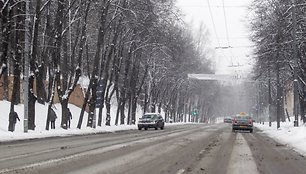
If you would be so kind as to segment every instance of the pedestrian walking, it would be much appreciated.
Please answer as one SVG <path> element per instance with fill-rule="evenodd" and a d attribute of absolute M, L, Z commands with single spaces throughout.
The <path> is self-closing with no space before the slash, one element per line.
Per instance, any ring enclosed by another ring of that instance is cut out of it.
<path fill-rule="evenodd" d="M 50 107 L 49 116 L 51 124 L 51 129 L 55 129 L 55 122 L 57 118 L 55 111 L 51 108 Z"/>
<path fill-rule="evenodd" d="M 69 108 L 68 107 L 68 111 L 67 114 L 68 112 L 67 119 L 67 127 L 70 128 L 70 126 L 72 118 L 72 114 Z"/>
<path fill-rule="evenodd" d="M 15 131 L 15 126 L 17 122 L 17 120 L 20 121 L 19 117 L 18 116 L 17 112 L 13 111 L 9 113 L 9 125 L 8 130 L 12 132 Z"/>

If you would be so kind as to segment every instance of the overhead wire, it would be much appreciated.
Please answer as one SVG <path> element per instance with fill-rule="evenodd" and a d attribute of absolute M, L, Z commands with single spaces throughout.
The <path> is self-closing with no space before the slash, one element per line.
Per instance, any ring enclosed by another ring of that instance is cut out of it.
<path fill-rule="evenodd" d="M 217 33 L 215 24 L 214 19 L 212 13 L 210 2 L 210 0 L 207 0 L 209 11 L 213 26 L 214 33 L 215 33 L 219 48 L 220 47 L 221 47 L 218 35 Z"/>
<path fill-rule="evenodd" d="M 207 0 L 209 12 L 213 27 L 213 28 L 216 38 L 218 45 L 219 49 L 221 47 L 220 40 L 219 42 L 219 37 L 217 32 L 214 20 L 211 8 L 210 0 Z M 221 52 L 223 55 L 223 57 L 227 57 L 226 56 L 222 50 Z M 220 58 L 217 59 L 220 60 Z"/>
<path fill-rule="evenodd" d="M 228 28 L 226 14 L 225 9 L 225 5 L 224 0 L 222 0 L 223 9 L 224 19 L 226 32 L 226 36 L 228 44 L 228 46 L 230 46 L 229 37 Z"/>
<path fill-rule="evenodd" d="M 221 46 L 217 32 L 213 16 L 211 8 L 210 0 L 207 0 L 209 12 L 213 27 L 214 32 L 215 34 L 218 45 L 218 47 L 222 47 Z M 225 55 L 223 51 L 220 52 L 223 54 L 224 58 L 225 56 Z M 221 59 L 219 58 L 218 58 L 219 60 Z"/>
<path fill-rule="evenodd" d="M 226 37 L 229 49 L 231 47 L 229 39 L 228 27 L 226 15 L 225 6 L 224 0 L 222 0 L 222 4 L 223 10 L 224 20 L 226 33 Z M 233 67 L 234 62 L 233 64 L 233 54 L 231 49 L 229 50 L 230 52 L 230 60 Z"/>
<path fill-rule="evenodd" d="M 224 18 L 224 22 L 226 33 L 227 48 L 228 48 L 229 54 L 225 54 L 224 50 L 223 52 L 222 50 L 221 53 L 223 56 L 223 57 L 227 57 L 230 56 L 230 60 L 229 60 L 231 65 L 230 66 L 234 67 L 238 67 L 238 71 L 242 70 L 241 69 L 240 66 L 242 66 L 238 61 L 237 64 L 234 65 L 233 59 L 234 57 L 234 52 L 233 54 L 232 49 L 233 48 L 231 45 L 230 40 L 228 26 L 228 22 L 226 13 L 226 9 L 225 8 L 229 6 L 226 6 L 224 0 L 222 0 L 222 6 L 216 6 L 218 7 L 222 7 L 223 11 Z M 220 39 L 220 38 L 218 35 L 217 29 L 216 27 L 214 18 L 212 10 L 212 6 L 210 2 L 210 0 L 207 0 L 207 2 L 208 6 L 207 6 L 209 10 L 209 14 L 211 19 L 212 24 L 214 33 L 216 37 L 216 42 L 217 40 L 218 47 L 215 48 L 222 48 L 225 46 L 221 46 Z M 245 8 L 247 6 L 239 6 L 239 7 L 243 8 L 241 7 Z M 237 73 L 237 68 L 236 71 L 235 69 L 236 73 Z"/>

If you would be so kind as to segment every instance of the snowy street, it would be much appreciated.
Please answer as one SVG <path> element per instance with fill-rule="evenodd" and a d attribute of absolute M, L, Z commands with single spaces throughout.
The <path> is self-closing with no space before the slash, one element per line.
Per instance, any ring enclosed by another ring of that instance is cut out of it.
<path fill-rule="evenodd" d="M 24 140 L 0 143 L 0 173 L 78 173 L 111 173 L 140 174 L 173 173 L 177 174 L 188 173 L 226 173 L 230 174 L 243 172 L 252 173 L 264 173 L 295 174 L 306 172 L 306 161 L 304 157 L 291 150 L 286 146 L 276 142 L 265 135 L 260 130 L 256 129 L 255 133 L 239 132 L 233 133 L 229 124 L 188 124 L 165 127 L 165 130 L 158 130 L 150 129 L 146 131 L 130 130 L 108 133 L 67 137 L 56 137 L 31 140 Z"/>
<path fill-rule="evenodd" d="M 1 0 L 0 8 L 0 174 L 206 174 L 306 174 L 306 9 L 306 1 L 260 0 L 105 0 Z"/>

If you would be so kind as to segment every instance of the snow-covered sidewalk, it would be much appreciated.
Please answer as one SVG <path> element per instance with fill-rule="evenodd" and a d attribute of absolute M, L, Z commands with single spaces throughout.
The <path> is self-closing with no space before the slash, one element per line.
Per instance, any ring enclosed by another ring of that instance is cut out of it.
<path fill-rule="evenodd" d="M 111 119 L 111 126 L 105 126 L 103 122 L 101 127 L 92 128 L 86 127 L 87 121 L 87 114 L 85 113 L 81 129 L 76 128 L 78 123 L 78 118 L 81 110 L 77 107 L 69 104 L 70 111 L 72 112 L 73 117 L 71 121 L 71 128 L 67 130 L 60 128 L 61 112 L 61 108 L 60 104 L 55 104 L 55 111 L 58 117 L 55 123 L 56 125 L 54 129 L 45 130 L 46 119 L 47 111 L 48 106 L 36 103 L 35 108 L 35 121 L 36 127 L 34 131 L 30 130 L 26 133 L 24 133 L 24 128 L 23 124 L 24 116 L 23 109 L 24 111 L 23 104 L 15 105 L 15 111 L 19 114 L 20 121 L 17 121 L 15 131 L 13 132 L 8 131 L 8 119 L 10 104 L 10 102 L 4 101 L 0 101 L 0 142 L 19 140 L 52 137 L 61 137 L 74 135 L 91 134 L 107 132 L 112 132 L 126 130 L 136 130 L 138 129 L 136 125 L 114 125 L 115 116 L 116 111 L 112 110 L 111 116 L 113 116 Z M 166 126 L 170 126 L 180 124 L 187 124 L 185 123 L 166 123 Z M 142 112 L 138 111 L 136 116 L 137 121 L 140 116 L 142 116 Z"/>
<path fill-rule="evenodd" d="M 87 121 L 87 115 L 85 112 L 84 119 L 82 125 L 82 129 L 77 129 L 78 119 L 80 111 L 80 108 L 69 104 L 69 107 L 71 111 L 73 116 L 71 122 L 71 129 L 65 130 L 60 128 L 61 112 L 61 108 L 60 104 L 55 104 L 56 108 L 55 111 L 58 117 L 55 123 L 56 124 L 55 129 L 45 130 L 47 110 L 48 106 L 36 103 L 35 108 L 36 112 L 35 113 L 35 121 L 36 127 L 34 131 L 30 130 L 26 133 L 24 133 L 23 118 L 24 120 L 24 114 L 23 112 L 24 108 L 23 104 L 15 105 L 15 110 L 18 114 L 20 119 L 16 124 L 16 128 L 14 132 L 8 132 L 8 118 L 10 106 L 10 102 L 4 101 L 0 101 L 0 142 L 7 141 L 17 140 L 38 138 L 75 135 L 90 134 L 105 132 L 112 132 L 120 130 L 124 130 L 137 129 L 136 125 L 127 125 L 109 126 L 104 126 L 95 128 L 90 128 L 86 127 Z M 114 118 L 112 118 L 112 125 L 114 124 Z M 112 115 L 116 115 L 113 112 Z"/>
<path fill-rule="evenodd" d="M 281 122 L 280 128 L 278 130 L 276 127 L 276 122 L 273 122 L 271 127 L 268 126 L 270 125 L 266 122 L 263 126 L 263 124 L 256 123 L 253 125 L 261 130 L 270 137 L 274 139 L 280 143 L 288 146 L 294 150 L 305 156 L 306 156 L 306 126 L 302 123 L 300 123 L 299 127 L 294 127 L 293 122 L 294 121 L 290 122 Z"/>

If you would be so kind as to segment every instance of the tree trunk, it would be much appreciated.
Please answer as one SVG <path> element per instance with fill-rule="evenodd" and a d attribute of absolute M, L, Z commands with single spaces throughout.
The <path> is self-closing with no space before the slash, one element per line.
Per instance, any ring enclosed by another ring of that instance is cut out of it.
<path fill-rule="evenodd" d="M 116 31 L 111 45 L 105 64 L 103 76 L 104 74 L 104 76 L 103 80 L 105 84 L 108 84 L 107 91 L 106 88 L 102 88 L 104 89 L 102 93 L 102 101 L 104 100 L 104 96 L 105 96 L 105 100 L 110 104 L 110 101 L 115 89 L 114 88 L 110 94 L 110 88 L 113 84 L 112 83 L 113 77 L 116 70 L 117 69 L 116 66 L 120 66 L 117 64 L 117 60 L 113 59 L 114 55 L 115 51 L 115 45 L 116 45 L 119 34 L 119 31 Z M 106 126 L 110 126 L 111 117 L 110 115 L 110 106 L 108 107 L 109 111 L 106 112 L 109 112 L 106 116 Z M 111 61 L 113 64 L 111 70 L 110 70 Z M 112 71 L 111 72 L 111 74 L 109 74 L 109 71 Z M 119 22 L 118 27 L 120 24 Z M 109 83 L 106 82 L 109 81 Z"/>
<path fill-rule="evenodd" d="M 49 103 L 48 108 L 47 114 L 46 125 L 45 130 L 49 130 L 50 124 L 50 112 L 49 112 L 51 109 L 53 103 Z"/>
<path fill-rule="evenodd" d="M 92 74 L 90 80 L 89 85 L 87 90 L 82 108 L 79 119 L 77 128 L 81 128 L 83 118 L 85 109 L 87 104 L 87 101 L 90 95 L 90 91 L 91 89 L 95 89 L 96 91 L 97 84 L 97 80 L 96 78 L 98 71 L 98 67 L 100 60 L 100 55 L 102 47 L 102 46 L 104 43 L 105 29 L 108 11 L 110 5 L 110 1 L 107 1 L 102 8 L 100 19 L 100 25 L 98 33 L 97 44 L 96 51 L 93 64 L 94 65 Z M 93 86 L 94 81 L 96 84 L 94 85 Z"/>
<path fill-rule="evenodd" d="M 137 103 L 138 97 L 134 97 L 132 105 L 132 110 L 131 119 L 131 123 L 130 124 L 134 125 L 136 121 L 136 115 L 137 107 Z"/>
<path fill-rule="evenodd" d="M 111 105 L 109 101 L 110 100 L 106 100 L 105 104 L 107 113 L 106 114 L 106 126 L 110 126 L 110 120 L 111 122 L 110 118 L 111 120 L 110 113 Z"/>
<path fill-rule="evenodd" d="M 84 113 L 86 108 L 90 93 L 91 84 L 89 84 L 88 88 L 85 95 L 83 103 L 80 114 L 77 127 L 79 129 L 81 129 L 82 121 L 83 121 Z"/>
<path fill-rule="evenodd" d="M 21 44 L 21 39 L 24 38 L 20 35 L 23 34 L 20 32 L 22 19 L 20 13 L 21 15 L 22 6 L 17 4 L 15 8 L 13 8 L 14 14 L 16 16 L 14 19 L 15 26 L 13 34 L 11 35 L 12 39 L 12 43 L 13 61 L 13 73 L 14 77 L 13 82 L 13 87 L 11 100 L 11 104 L 10 113 L 11 113 L 14 112 L 14 105 L 16 105 L 20 103 L 20 78 L 21 72 L 20 68 L 21 62 L 21 56 L 22 51 L 20 46 Z M 16 118 L 11 118 L 14 114 L 10 114 L 9 117 L 9 131 L 14 131 L 14 127 L 16 122 Z"/>
<path fill-rule="evenodd" d="M 142 80 L 140 82 L 138 89 L 135 88 L 136 91 L 137 89 L 136 94 L 134 98 L 132 109 L 132 122 L 130 123 L 135 124 L 136 122 L 136 118 L 137 104 L 138 98 L 142 90 L 142 88 L 144 84 L 145 80 L 147 76 L 148 70 L 148 65 L 146 65 L 144 74 Z M 139 70 L 140 66 L 139 65 L 141 64 L 138 64 L 137 68 L 138 70 L 137 69 L 137 74 L 139 74 Z M 138 78 L 138 75 L 137 76 Z"/>
<path fill-rule="evenodd" d="M 54 99 L 55 87 L 55 79 L 56 77 L 49 76 L 49 85 L 50 89 L 47 91 L 50 91 L 50 98 L 48 102 L 48 110 L 47 114 L 46 125 L 45 129 L 48 130 L 49 130 L 50 122 L 50 118 L 49 114 L 50 116 L 49 111 L 50 111 L 53 104 Z M 50 68 L 49 70 L 49 74 L 51 74 L 50 72 Z"/>
<path fill-rule="evenodd" d="M 189 100 L 187 101 L 189 101 L 188 114 L 188 122 L 191 122 L 191 110 L 192 104 L 191 103 L 191 99 L 189 96 Z"/>
<path fill-rule="evenodd" d="M 144 95 L 144 104 L 143 109 L 144 107 L 143 112 L 144 113 L 148 112 L 147 111 L 148 103 L 149 96 L 148 95 L 148 86 L 145 86 L 144 93 L 145 97 Z"/>
<path fill-rule="evenodd" d="M 102 126 L 102 115 L 103 107 L 101 106 L 99 107 L 98 116 L 98 126 Z"/>
<path fill-rule="evenodd" d="M 115 120 L 115 125 L 118 125 L 120 112 L 120 102 L 118 102 L 117 110 Z"/>
<path fill-rule="evenodd" d="M 21 14 L 23 13 L 23 5 L 20 4 L 13 8 L 14 14 L 14 21 L 15 25 L 14 26 L 16 27 L 12 33 L 12 39 L 13 41 L 11 47 L 12 47 L 13 57 L 13 65 L 14 77 L 12 97 L 12 102 L 16 105 L 20 103 L 20 81 L 21 69 L 22 49 L 21 44 L 22 46 L 22 42 L 24 39 L 24 32 L 21 32 L 23 28 L 22 21 L 23 23 L 24 19 Z"/>
<path fill-rule="evenodd" d="M 12 102 L 11 101 L 10 105 L 9 120 L 8 132 L 9 131 L 14 132 L 15 130 L 15 126 L 16 122 L 15 117 L 14 119 L 12 114 L 10 114 L 10 113 L 14 112 L 14 103 Z"/>
<path fill-rule="evenodd" d="M 125 88 L 129 87 L 129 74 L 131 61 L 133 53 L 133 52 L 135 49 L 135 44 L 133 41 L 130 45 L 128 53 L 128 56 L 126 57 L 125 66 L 124 77 L 123 82 L 124 84 L 121 91 L 120 100 L 120 111 L 121 115 L 120 124 L 124 124 L 125 116 L 125 111 L 124 113 L 125 108 L 126 100 L 129 99 L 130 95 L 129 97 L 126 92 L 130 90 Z M 133 36 L 132 40 L 135 39 Z"/>
<path fill-rule="evenodd" d="M 47 101 L 47 97 L 45 87 L 44 78 L 45 80 L 45 74 L 44 76 L 45 70 L 45 66 L 43 62 L 38 68 L 38 73 L 36 75 L 36 85 L 37 95 L 37 99 L 38 103 L 43 104 Z"/>
<path fill-rule="evenodd" d="M 106 95 L 107 97 L 105 102 L 106 104 L 107 113 L 106 116 L 106 122 L 107 124 L 105 125 L 110 126 L 111 116 L 110 114 L 111 104 L 110 105 L 112 97 L 115 91 L 114 87 L 111 92 L 110 93 L 109 95 L 109 91 L 111 86 L 109 86 L 109 89 L 108 87 Z"/>
<path fill-rule="evenodd" d="M 29 78 L 29 94 L 28 111 L 28 129 L 30 130 L 34 130 L 36 126 L 35 123 L 35 104 L 37 99 L 35 95 L 31 89 L 33 89 L 34 81 L 34 77 L 32 74 Z"/>
<path fill-rule="evenodd" d="M 128 110 L 127 121 L 127 125 L 130 125 L 131 118 L 132 106 L 132 96 L 130 92 L 128 94 Z"/>
<path fill-rule="evenodd" d="M 37 60 L 38 37 L 38 33 L 40 18 L 40 6 L 41 0 L 37 0 L 36 7 L 36 12 L 33 20 L 34 24 L 34 26 L 32 32 L 32 42 L 30 52 L 30 68 L 31 74 L 29 78 L 29 90 L 28 95 L 29 93 L 28 104 L 28 129 L 33 130 L 35 129 L 35 105 L 37 98 L 34 93 L 34 73 L 36 77 L 37 76 L 38 76 L 40 72 L 35 68 L 37 68 L 36 64 Z M 41 81 L 36 80 L 37 87 L 39 87 L 40 88 L 36 90 L 40 92 L 39 90 L 44 87 L 44 84 L 40 84 Z"/>
<path fill-rule="evenodd" d="M 3 80 L 3 100 L 9 100 L 9 94 L 8 87 L 9 83 L 8 78 L 8 58 L 9 48 L 11 27 L 12 26 L 11 22 L 12 18 L 12 11 L 10 7 L 11 5 L 11 3 L 4 4 L 4 2 L 0 2 L 0 8 L 2 9 L 2 13 L 0 14 L 1 18 L 1 25 L 2 33 L 1 31 L 2 36 L 1 37 L 3 40 L 1 44 L 1 53 L 2 51 L 1 58 L 1 70 L 0 79 L 2 76 Z"/>
<path fill-rule="evenodd" d="M 93 128 L 93 124 L 95 113 L 95 102 L 92 96 L 90 100 L 88 103 L 89 110 L 87 123 L 87 127 L 89 127 Z"/>
<path fill-rule="evenodd" d="M 65 42 L 63 42 L 63 36 L 62 34 L 65 23 L 64 17 L 65 9 L 66 2 L 63 0 L 58 0 L 57 3 L 57 7 L 56 18 L 54 26 L 55 26 L 55 31 L 54 35 L 55 39 L 53 54 L 54 65 L 54 69 L 56 74 L 56 78 L 55 78 L 57 85 L 57 93 L 60 101 L 61 99 L 62 101 L 62 91 L 66 89 L 62 86 L 66 82 L 62 82 L 61 79 L 62 75 L 65 80 L 67 80 L 67 76 L 65 78 L 61 71 L 61 62 L 61 58 L 63 53 L 62 48 L 64 43 L 65 46 Z M 62 128 L 66 129 L 68 128 L 62 125 L 67 125 L 66 119 L 66 115 L 62 115 L 61 126 Z M 62 71 L 66 71 L 64 68 Z"/>
<path fill-rule="evenodd" d="M 68 98 L 61 100 L 62 115 L 61 126 L 62 128 L 67 129 L 68 129 L 68 100 L 69 102 Z M 64 116 L 64 120 L 63 118 Z"/>
<path fill-rule="evenodd" d="M 88 118 L 87 127 L 89 127 L 93 128 L 94 126 L 95 113 L 96 103 L 97 94 L 96 96 L 97 89 L 96 91 L 97 85 L 97 79 L 95 78 L 91 88 L 92 90 L 92 94 L 89 104 L 88 102 L 89 107 L 89 111 Z"/>
<path fill-rule="evenodd" d="M 119 81 L 119 79 L 120 71 L 122 63 L 121 59 L 117 58 L 118 60 L 118 66 L 114 66 L 116 67 L 115 70 L 115 80 L 114 91 L 112 92 L 116 92 L 117 105 L 117 109 L 115 121 L 115 125 L 118 125 L 120 110 L 120 94 L 118 85 Z M 120 53 L 120 57 L 122 56 Z"/>

